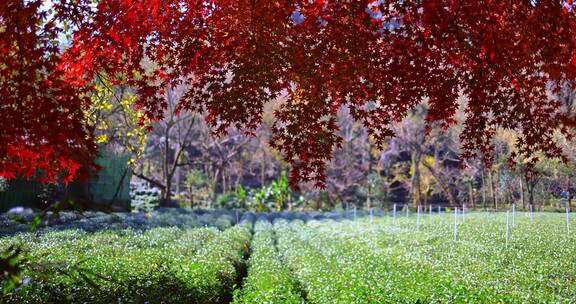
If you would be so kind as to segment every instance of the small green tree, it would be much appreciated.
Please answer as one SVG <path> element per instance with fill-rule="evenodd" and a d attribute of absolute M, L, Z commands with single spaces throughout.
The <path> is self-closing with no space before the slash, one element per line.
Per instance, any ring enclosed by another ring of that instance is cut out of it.
<path fill-rule="evenodd" d="M 190 206 L 193 207 L 201 201 L 205 201 L 206 197 L 211 197 L 209 188 L 209 184 L 208 177 L 201 170 L 193 169 L 187 174 L 185 183 L 188 190 L 189 195 L 190 199 Z"/>
<path fill-rule="evenodd" d="M 271 192 L 275 205 L 276 211 L 280 211 L 288 207 L 288 210 L 292 210 L 292 201 L 291 203 L 292 194 L 287 178 L 286 174 L 282 173 L 281 177 L 277 181 L 273 181 L 271 185 Z"/>

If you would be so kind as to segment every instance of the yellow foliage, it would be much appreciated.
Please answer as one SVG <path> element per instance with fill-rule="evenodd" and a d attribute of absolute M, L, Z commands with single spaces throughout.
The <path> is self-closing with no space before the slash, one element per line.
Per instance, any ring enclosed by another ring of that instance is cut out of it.
<path fill-rule="evenodd" d="M 131 154 L 128 164 L 133 166 L 143 153 L 146 140 L 146 132 L 145 127 L 148 123 L 147 119 L 143 125 L 139 123 L 141 117 L 145 117 L 144 113 L 136 109 L 135 104 L 137 97 L 128 91 L 113 86 L 109 79 L 101 77 L 99 82 L 95 85 L 95 90 L 91 97 L 91 104 L 84 109 L 86 123 L 94 128 L 95 132 L 94 137 L 96 143 L 103 145 L 113 143 L 118 144 Z"/>
<path fill-rule="evenodd" d="M 96 143 L 99 144 L 103 144 L 107 142 L 108 142 L 108 138 L 106 134 L 100 134 L 96 136 Z"/>

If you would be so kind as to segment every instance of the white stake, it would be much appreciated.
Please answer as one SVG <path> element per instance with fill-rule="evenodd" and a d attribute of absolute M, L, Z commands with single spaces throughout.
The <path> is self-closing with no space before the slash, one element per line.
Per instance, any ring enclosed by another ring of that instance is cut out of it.
<path fill-rule="evenodd" d="M 374 209 L 370 208 L 370 223 L 373 223 L 373 210 Z"/>
<path fill-rule="evenodd" d="M 465 213 L 466 207 L 464 203 L 463 205 L 463 209 L 462 207 L 461 213 L 462 223 L 466 222 L 465 221 Z"/>
<path fill-rule="evenodd" d="M 439 205 L 437 209 L 438 209 L 438 215 L 442 214 L 441 213 L 441 208 Z"/>
<path fill-rule="evenodd" d="M 516 212 L 515 204 L 512 204 L 512 226 L 515 227 L 515 212 L 516 214 L 515 210 Z"/>
<path fill-rule="evenodd" d="M 353 211 L 354 218 L 354 222 L 358 221 L 357 220 L 357 209 L 355 205 Z"/>
<path fill-rule="evenodd" d="M 432 220 L 432 207 L 433 206 L 429 205 L 429 219 Z"/>
<path fill-rule="evenodd" d="M 409 207 L 410 206 L 406 205 L 406 215 L 408 218 L 409 214 Z"/>
<path fill-rule="evenodd" d="M 419 230 L 420 222 L 421 208 L 420 204 L 417 208 L 417 215 L 416 230 Z"/>
<path fill-rule="evenodd" d="M 570 211 L 569 207 L 566 207 L 566 228 L 567 234 L 570 234 Z"/>
<path fill-rule="evenodd" d="M 395 204 L 393 204 L 393 224 L 396 225 L 396 221 L 397 205 Z"/>
<path fill-rule="evenodd" d="M 509 224 L 509 211 L 506 211 L 506 227 L 505 244 L 505 248 L 508 248 L 509 240 L 510 231 Z"/>
<path fill-rule="evenodd" d="M 454 241 L 456 242 L 458 237 L 457 216 L 458 210 L 456 207 L 454 210 Z"/>
<path fill-rule="evenodd" d="M 533 206 L 531 203 L 529 206 L 530 214 L 530 218 L 532 223 L 534 219 L 534 213 Z"/>

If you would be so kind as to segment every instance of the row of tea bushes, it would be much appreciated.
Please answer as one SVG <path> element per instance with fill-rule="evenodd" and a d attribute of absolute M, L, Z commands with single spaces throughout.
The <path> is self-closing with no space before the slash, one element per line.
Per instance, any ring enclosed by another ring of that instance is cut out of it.
<path fill-rule="evenodd" d="M 82 213 L 65 211 L 57 213 L 48 213 L 38 218 L 40 223 L 37 227 L 37 231 L 52 230 L 61 230 L 78 229 L 91 232 L 114 229 L 126 229 L 143 230 L 161 227 L 169 227 L 176 226 L 182 228 L 191 228 L 209 226 L 224 230 L 236 224 L 235 214 L 230 211 L 215 211 L 205 212 L 201 210 L 181 209 L 174 209 L 166 208 L 145 213 L 107 213 L 95 211 L 87 211 Z M 30 210 L 25 214 L 16 214 L 12 213 L 0 214 L 0 236 L 9 236 L 21 232 L 28 232 L 31 228 L 31 224 L 37 215 Z"/>
<path fill-rule="evenodd" d="M 189 302 L 202 304 L 207 303 L 222 303 L 229 302 L 232 298 L 232 293 L 235 287 L 240 285 L 241 280 L 245 275 L 246 270 L 245 259 L 249 252 L 252 223 L 245 222 L 228 229 L 223 232 L 200 250 L 190 261 L 182 266 L 180 276 L 182 281 L 186 283 L 187 288 L 190 292 Z"/>
<path fill-rule="evenodd" d="M 458 238 L 454 241 L 454 216 L 449 214 L 422 219 L 417 230 L 417 218 L 399 220 L 395 225 L 388 219 L 345 221 L 275 222 L 275 231 L 278 238 L 278 248 L 288 266 L 292 268 L 306 295 L 306 300 L 311 303 L 558 303 L 573 303 L 576 299 L 576 235 L 567 233 L 565 216 L 556 214 L 541 214 L 533 220 L 527 216 L 519 214 L 509 232 L 509 246 L 505 247 L 506 229 L 506 214 L 488 214 L 472 213 L 466 215 L 466 219 L 457 218 Z"/>
<path fill-rule="evenodd" d="M 349 227 L 356 227 L 350 222 L 339 223 L 326 221 L 326 225 L 335 228 L 331 231 L 321 230 L 316 227 L 317 221 L 306 224 L 297 221 L 291 223 L 279 221 L 275 226 L 276 232 L 279 237 L 278 245 L 285 258 L 286 263 L 293 269 L 307 295 L 307 300 L 312 303 L 412 303 L 417 301 L 398 291 L 400 286 L 392 286 L 390 278 L 390 264 L 386 256 L 373 251 L 371 247 L 360 239 L 348 236 L 340 235 L 340 231 Z"/>
<path fill-rule="evenodd" d="M 303 222 L 297 221 L 290 223 L 283 220 L 275 221 L 275 231 L 278 238 L 278 249 L 288 267 L 293 270 L 295 276 L 298 280 L 302 289 L 307 297 L 307 301 L 314 303 L 339 303 L 338 298 L 341 286 L 339 278 L 340 269 L 335 258 L 331 258 L 324 255 L 319 251 L 313 248 L 312 244 L 307 240 L 302 238 L 301 235 L 305 226 Z"/>
<path fill-rule="evenodd" d="M 513 224 L 510 213 L 509 226 L 509 244 L 506 248 L 506 213 L 471 213 L 457 220 L 458 239 L 454 242 L 454 215 L 439 216 L 422 222 L 422 233 L 414 230 L 414 220 L 408 222 L 398 231 L 377 221 L 372 225 L 365 222 L 360 224 L 354 229 L 342 229 L 340 234 L 345 238 L 354 235 L 370 245 L 394 265 L 402 266 L 404 270 L 392 271 L 396 285 L 403 284 L 415 286 L 409 289 L 437 302 L 495 302 L 518 303 L 570 303 L 576 301 L 576 234 L 566 232 L 566 218 L 564 214 L 546 213 L 536 214 L 533 219 L 528 214 L 517 213 Z M 319 223 L 318 233 L 325 233 L 333 229 Z M 357 236 L 359 231 L 363 231 L 363 235 Z M 420 275 L 413 275 L 417 269 Z"/>
<path fill-rule="evenodd" d="M 4 248 L 14 243 L 23 244 L 29 262 L 24 269 L 24 285 L 5 296 L 4 303 L 178 303 L 184 302 L 201 303 L 218 303 L 222 298 L 231 297 L 232 282 L 237 279 L 239 267 L 247 250 L 250 237 L 250 228 L 245 225 L 239 225 L 221 232 L 214 228 L 181 229 L 177 228 L 155 228 L 144 232 L 130 230 L 104 231 L 89 233 L 77 230 L 67 230 L 36 235 L 29 233 L 1 239 L 0 247 Z"/>
<path fill-rule="evenodd" d="M 267 221 L 258 221 L 255 225 L 255 233 L 251 245 L 251 252 L 249 263 L 248 275 L 244 282 L 242 289 L 236 291 L 234 302 L 238 304 L 243 303 L 304 303 L 300 293 L 299 285 L 286 265 L 282 261 L 275 244 L 273 226 Z"/>

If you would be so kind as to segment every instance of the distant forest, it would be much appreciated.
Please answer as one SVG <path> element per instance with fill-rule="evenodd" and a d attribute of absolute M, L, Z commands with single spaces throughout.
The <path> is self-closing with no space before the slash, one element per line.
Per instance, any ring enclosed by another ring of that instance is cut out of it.
<path fill-rule="evenodd" d="M 569 141 L 560 142 L 569 158 L 567 163 L 542 157 L 532 171 L 526 170 L 526 159 L 512 158 L 516 135 L 509 131 L 495 130 L 493 162 L 486 164 L 483 160 L 461 161 L 459 136 L 465 113 L 457 112 L 455 123 L 447 128 L 438 124 L 426 128 L 426 102 L 412 111 L 409 116 L 394 126 L 395 136 L 387 141 L 383 149 L 378 149 L 363 127 L 353 120 L 346 108 L 338 113 L 339 135 L 343 140 L 342 147 L 334 151 L 333 158 L 328 162 L 326 188 L 319 189 L 310 184 L 303 184 L 296 193 L 284 185 L 287 198 L 279 199 L 272 186 L 277 188 L 289 178 L 290 167 L 283 160 L 280 154 L 269 146 L 274 109 L 282 100 L 271 101 L 265 110 L 263 124 L 252 137 L 234 129 L 221 136 L 214 136 L 201 115 L 189 113 L 173 115 L 179 90 L 167 92 L 168 111 L 164 120 L 152 123 L 153 131 L 145 136 L 141 148 L 127 147 L 125 137 L 110 135 L 113 127 L 100 128 L 101 135 L 106 135 L 108 147 L 121 151 L 131 151 L 135 154 L 133 183 L 141 183 L 140 187 L 149 186 L 158 188 L 160 204 L 176 200 L 181 206 L 204 207 L 253 207 L 257 204 L 261 210 L 293 208 L 326 209 L 345 207 L 347 203 L 366 208 L 390 208 L 394 204 L 415 207 L 419 205 L 465 206 L 469 208 L 499 208 L 514 203 L 520 208 L 541 207 L 564 208 L 574 196 L 576 171 L 576 145 Z M 574 111 L 574 92 L 567 90 L 559 98 L 565 107 Z M 123 115 L 121 111 L 101 121 L 110 121 L 114 116 Z M 278 203 L 278 200 L 293 201 L 294 204 Z M 462 106 L 468 101 L 464 98 L 459 98 Z M 165 191 L 167 184 L 171 191 Z"/>

